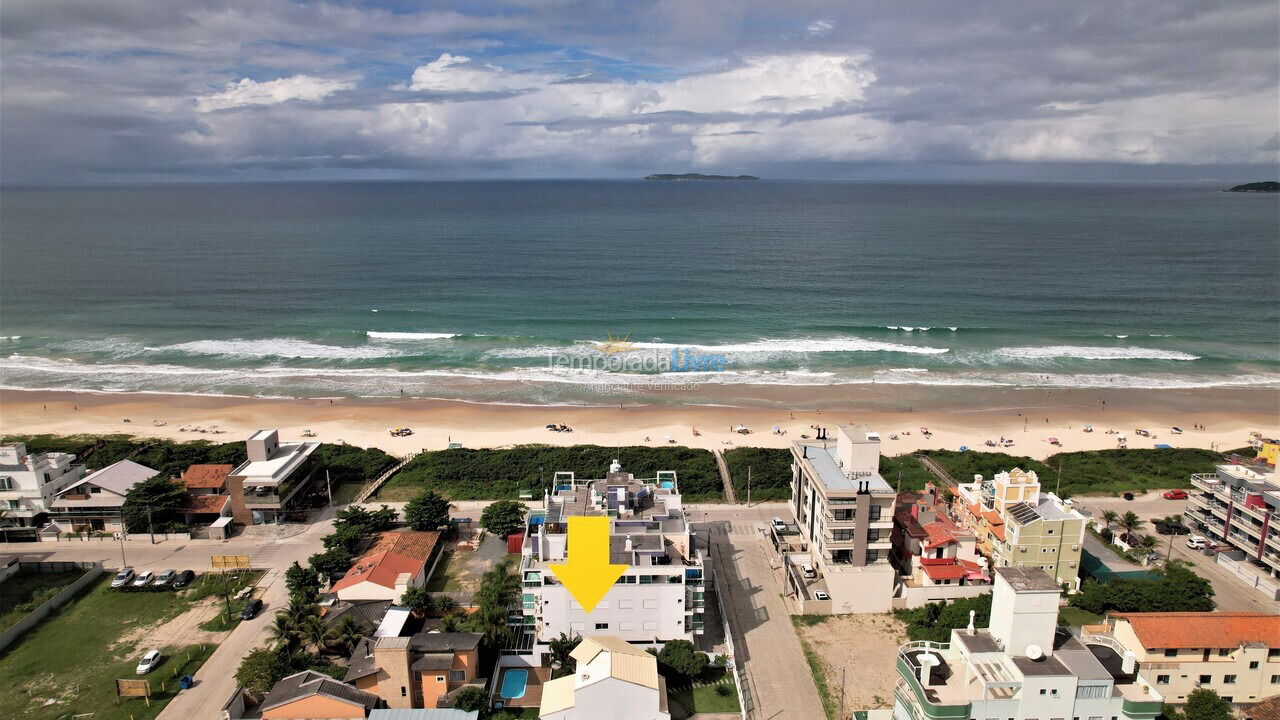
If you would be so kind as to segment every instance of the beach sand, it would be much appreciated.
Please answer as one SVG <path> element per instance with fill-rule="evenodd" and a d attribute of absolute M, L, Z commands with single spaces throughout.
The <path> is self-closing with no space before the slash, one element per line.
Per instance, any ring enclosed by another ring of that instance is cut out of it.
<path fill-rule="evenodd" d="M 446 448 L 451 441 L 476 449 L 529 444 L 680 445 L 710 449 L 740 446 L 785 447 L 803 435 L 814 436 L 813 427 L 863 422 L 881 433 L 883 454 L 895 455 L 922 449 L 992 450 L 983 441 L 1008 437 L 1015 443 L 1003 452 L 1042 459 L 1057 452 L 1117 447 L 1110 428 L 1127 434 L 1129 448 L 1151 448 L 1156 444 L 1224 450 L 1245 446 L 1250 431 L 1280 436 L 1277 391 L 1270 389 L 1248 393 L 1171 391 L 1061 392 L 1003 390 L 997 393 L 921 391 L 891 388 L 895 402 L 882 397 L 834 401 L 829 409 L 791 411 L 777 407 L 683 406 L 666 403 L 604 407 L 495 405 L 436 400 L 266 399 L 214 396 L 0 390 L 0 434 L 125 434 L 186 440 L 240 441 L 259 428 L 280 428 L 282 439 L 296 440 L 309 428 L 317 440 L 380 448 L 397 455 Z M 390 427 L 412 427 L 412 437 L 391 437 Z M 568 424 L 574 432 L 553 432 L 544 427 L 551 422 Z M 1135 428 L 1149 429 L 1153 438 L 1136 437 Z M 748 435 L 732 431 L 739 424 L 752 430 Z M 183 431 L 195 427 L 224 433 Z M 1169 430 L 1174 425 L 1184 428 L 1180 436 Z M 1061 448 L 1048 443 L 1050 436 L 1059 439 Z M 1085 423 L 1094 425 L 1092 434 L 1082 430 Z M 927 439 L 921 432 L 922 426 L 933 432 Z M 904 408 L 898 400 L 915 403 Z"/>

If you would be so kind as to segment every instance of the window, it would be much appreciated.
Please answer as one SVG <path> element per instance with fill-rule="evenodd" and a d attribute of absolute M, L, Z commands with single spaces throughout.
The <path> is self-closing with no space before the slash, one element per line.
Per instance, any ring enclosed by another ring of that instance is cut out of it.
<path fill-rule="evenodd" d="M 879 505 L 872 504 L 869 510 L 869 522 L 878 522 L 881 517 L 881 506 Z"/>
<path fill-rule="evenodd" d="M 1231 654 L 1231 650 L 1227 648 L 1222 648 L 1224 649 L 1219 649 L 1218 654 L 1221 657 L 1227 657 Z"/>
<path fill-rule="evenodd" d="M 596 630 L 609 630 L 609 623 L 605 623 L 595 623 L 594 628 Z"/>
<path fill-rule="evenodd" d="M 400 691 L 401 697 L 406 697 L 407 695 L 407 690 L 405 686 L 401 686 Z"/>
<path fill-rule="evenodd" d="M 1042 689 L 1039 690 L 1039 694 L 1041 695 L 1045 695 L 1047 694 L 1047 690 L 1042 688 Z"/>
<path fill-rule="evenodd" d="M 8 509 L 15 510 L 20 509 L 20 501 L 16 500 L 8 500 Z"/>
<path fill-rule="evenodd" d="M 1276 659 L 1280 658 L 1280 648 L 1273 648 L 1268 650 L 1268 659 Z"/>
<path fill-rule="evenodd" d="M 449 670 L 449 683 L 463 683 L 466 681 L 465 670 Z"/>
<path fill-rule="evenodd" d="M 656 599 L 644 599 L 643 602 L 643 609 L 657 609 L 658 603 Z"/>
<path fill-rule="evenodd" d="M 89 490 L 91 494 L 96 494 L 101 493 L 101 488 L 96 486 L 90 486 Z"/>
<path fill-rule="evenodd" d="M 629 599 L 624 599 L 618 601 L 618 609 L 622 610 L 633 609 L 634 607 L 634 601 Z"/>
<path fill-rule="evenodd" d="M 1235 684 L 1237 680 L 1237 675 L 1233 674 L 1226 674 L 1223 678 L 1223 684 Z"/>
<path fill-rule="evenodd" d="M 1275 674 L 1270 676 L 1270 684 L 1280 684 L 1280 674 Z"/>
<path fill-rule="evenodd" d="M 0 477 L 0 490 L 12 490 L 14 487 L 13 481 L 11 477 L 6 476 L 4 477 Z"/>
<path fill-rule="evenodd" d="M 654 584 L 654 576 L 650 575 L 640 575 L 639 578 L 639 584 L 643 585 L 650 584 Z"/>
<path fill-rule="evenodd" d="M 1211 675 L 1203 674 L 1199 675 L 1198 682 L 1202 685 L 1212 684 Z"/>
<path fill-rule="evenodd" d="M 1170 680 L 1170 675 L 1165 674 L 1161 674 L 1156 676 L 1156 684 L 1162 685 L 1169 684 Z"/>
<path fill-rule="evenodd" d="M 880 538 L 880 529 L 877 528 L 873 528 L 868 530 L 867 538 L 868 542 L 877 542 Z"/>
<path fill-rule="evenodd" d="M 436 682 L 439 683 L 444 683 L 446 678 L 443 676 L 436 676 Z"/>
<path fill-rule="evenodd" d="M 1178 649 L 1164 649 L 1164 657 L 1177 657 Z"/>
<path fill-rule="evenodd" d="M 853 540 L 853 530 L 832 530 L 832 536 L 833 542 L 847 542 Z"/>
<path fill-rule="evenodd" d="M 1259 662 L 1257 661 L 1251 661 L 1249 664 L 1249 669 L 1258 669 L 1259 667 Z"/>

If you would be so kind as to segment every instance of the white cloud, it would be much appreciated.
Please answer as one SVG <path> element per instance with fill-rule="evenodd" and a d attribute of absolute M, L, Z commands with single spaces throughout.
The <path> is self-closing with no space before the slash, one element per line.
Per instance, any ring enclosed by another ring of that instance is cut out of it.
<path fill-rule="evenodd" d="M 321 78 L 305 75 L 295 75 L 262 82 L 258 82 L 248 78 L 229 83 L 224 91 L 197 98 L 197 109 L 202 112 L 254 105 L 275 105 L 293 100 L 315 102 L 337 92 L 354 88 L 354 83 L 342 80 Z"/>
<path fill-rule="evenodd" d="M 835 22 L 828 19 L 820 19 L 810 23 L 807 27 L 808 33 L 813 36 L 820 36 L 828 34 L 835 28 Z"/>
<path fill-rule="evenodd" d="M 458 92 L 496 92 L 523 89 L 543 84 L 552 79 L 548 76 L 531 74 L 511 73 L 498 66 L 473 62 L 470 57 L 445 53 L 436 60 L 414 70 L 410 85 L 411 89 L 423 91 Z"/>

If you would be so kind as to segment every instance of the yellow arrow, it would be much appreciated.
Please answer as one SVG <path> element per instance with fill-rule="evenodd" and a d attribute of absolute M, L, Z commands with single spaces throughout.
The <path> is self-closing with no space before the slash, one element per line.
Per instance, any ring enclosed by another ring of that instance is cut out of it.
<path fill-rule="evenodd" d="M 628 566 L 624 564 L 609 564 L 609 535 L 610 521 L 608 517 L 583 516 L 568 517 L 568 555 L 566 563 L 549 565 L 549 569 L 555 574 L 587 613 L 591 613 Z"/>

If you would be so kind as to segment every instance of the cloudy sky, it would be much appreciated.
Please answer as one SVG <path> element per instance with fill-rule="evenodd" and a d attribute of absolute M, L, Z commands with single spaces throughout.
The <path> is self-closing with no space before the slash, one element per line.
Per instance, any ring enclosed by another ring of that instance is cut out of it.
<path fill-rule="evenodd" d="M 1280 9 L 1275 0 L 1082 0 L 975 2 L 956 0 L 541 0 L 345 3 L 280 0 L 4 0 L 0 7 L 0 178 L 10 184 L 292 178 L 627 177 L 654 171 L 748 172 L 776 177 L 903 177 L 1275 178 L 1280 150 Z"/>

